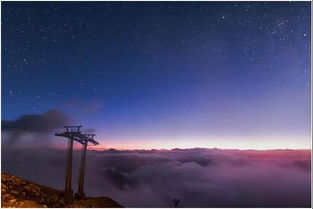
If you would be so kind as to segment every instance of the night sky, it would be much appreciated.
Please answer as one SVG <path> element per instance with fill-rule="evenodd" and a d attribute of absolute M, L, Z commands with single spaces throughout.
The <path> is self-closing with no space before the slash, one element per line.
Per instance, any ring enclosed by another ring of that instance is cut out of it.
<path fill-rule="evenodd" d="M 81 124 L 86 128 L 96 129 L 97 138 L 104 146 L 127 149 L 142 148 L 206 147 L 267 149 L 276 148 L 310 148 L 310 2 L 183 2 L 2 2 L 2 119 L 12 120 L 26 114 L 40 114 L 53 109 L 62 110 L 72 118 L 73 125 Z"/>

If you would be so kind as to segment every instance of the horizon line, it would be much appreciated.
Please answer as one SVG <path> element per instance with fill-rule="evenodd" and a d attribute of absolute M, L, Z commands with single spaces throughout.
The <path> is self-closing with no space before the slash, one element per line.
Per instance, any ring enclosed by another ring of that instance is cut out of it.
<path fill-rule="evenodd" d="M 107 151 L 111 150 L 122 151 L 151 151 L 155 150 L 160 151 L 164 151 L 183 150 L 192 150 L 199 149 L 218 150 L 229 150 L 248 151 L 266 151 L 285 150 L 295 150 L 312 151 L 312 149 L 310 148 L 271 148 L 263 149 L 249 148 L 245 149 L 241 148 L 228 148 L 208 147 L 200 147 L 180 148 L 179 147 L 173 148 L 127 148 L 117 148 L 111 147 L 105 148 L 98 148 L 95 146 L 88 146 L 87 150 L 88 149 L 90 151 Z M 64 149 L 68 149 L 65 147 L 54 147 L 54 149 L 62 150 Z M 78 147 L 74 147 L 73 150 L 79 150 L 82 148 Z"/>

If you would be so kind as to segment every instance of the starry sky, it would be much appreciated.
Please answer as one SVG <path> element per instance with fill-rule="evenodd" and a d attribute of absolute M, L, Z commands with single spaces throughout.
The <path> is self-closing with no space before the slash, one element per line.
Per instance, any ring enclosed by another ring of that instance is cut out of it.
<path fill-rule="evenodd" d="M 105 146 L 126 149 L 147 148 L 171 148 L 210 147 L 252 149 L 293 148 L 310 148 L 310 2 L 2 2 L 2 92 L 2 119 L 13 120 L 24 114 L 40 114 L 53 109 L 62 110 L 72 118 L 74 124 L 81 124 L 86 128 L 96 129 L 97 139 Z"/>

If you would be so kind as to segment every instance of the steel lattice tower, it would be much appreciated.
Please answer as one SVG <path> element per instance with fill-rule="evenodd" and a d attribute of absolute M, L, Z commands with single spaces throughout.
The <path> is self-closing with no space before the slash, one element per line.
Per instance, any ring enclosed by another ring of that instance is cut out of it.
<path fill-rule="evenodd" d="M 67 126 L 63 127 L 66 129 L 64 132 L 60 133 L 56 133 L 55 136 L 58 136 L 68 138 L 67 157 L 66 169 L 65 184 L 64 194 L 65 200 L 69 201 L 73 198 L 72 179 L 72 171 L 73 151 L 73 144 L 74 140 L 80 142 L 80 138 L 79 137 L 81 136 L 80 129 L 83 126 Z"/>
<path fill-rule="evenodd" d="M 65 126 L 65 131 L 60 133 L 56 133 L 55 136 L 58 136 L 68 138 L 67 157 L 66 171 L 65 182 L 64 196 L 66 201 L 70 202 L 73 198 L 72 179 L 72 172 L 73 150 L 73 144 L 75 140 L 83 145 L 82 149 L 80 167 L 79 176 L 78 187 L 78 191 L 75 195 L 75 197 L 80 199 L 81 198 L 85 197 L 84 188 L 85 165 L 86 163 L 86 154 L 88 143 L 89 142 L 93 144 L 93 145 L 97 145 L 100 144 L 93 139 L 95 135 L 96 134 L 83 134 L 79 131 L 82 126 Z"/>

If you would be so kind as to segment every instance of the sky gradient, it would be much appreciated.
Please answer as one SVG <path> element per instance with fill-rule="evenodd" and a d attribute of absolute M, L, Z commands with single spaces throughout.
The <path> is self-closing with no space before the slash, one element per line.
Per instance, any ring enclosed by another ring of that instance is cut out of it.
<path fill-rule="evenodd" d="M 310 46 L 310 2 L 137 2 L 2 2 L 2 119 L 13 120 L 25 114 L 39 114 L 56 109 L 63 111 L 71 117 L 73 125 L 81 124 L 86 128 L 94 129 L 98 139 L 103 146 L 128 149 L 211 147 L 249 149 L 310 148 Z"/>

